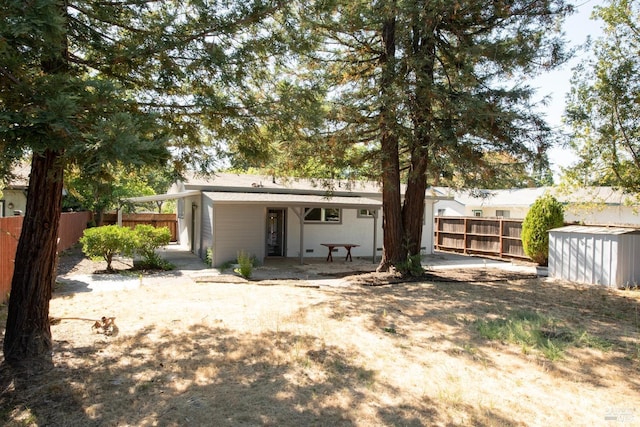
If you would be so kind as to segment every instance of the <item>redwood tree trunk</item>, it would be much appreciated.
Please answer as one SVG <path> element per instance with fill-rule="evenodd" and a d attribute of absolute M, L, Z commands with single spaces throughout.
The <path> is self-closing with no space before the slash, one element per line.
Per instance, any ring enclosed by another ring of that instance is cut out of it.
<path fill-rule="evenodd" d="M 393 81 L 395 77 L 395 26 L 396 22 L 394 14 L 384 21 L 382 35 L 384 52 L 381 56 L 380 61 L 383 72 L 380 85 L 382 104 L 380 111 L 381 148 L 382 190 L 383 202 L 383 253 L 377 271 L 388 271 L 392 266 L 406 258 L 402 240 L 403 236 L 400 182 L 398 136 L 395 130 L 395 104 L 393 100 Z"/>
<path fill-rule="evenodd" d="M 63 184 L 63 168 L 60 162 L 60 152 L 48 150 L 42 154 L 33 155 L 27 200 L 26 213 L 16 253 L 4 343 L 4 359 L 10 364 L 33 368 L 51 365 L 52 342 L 49 318 L 49 307 L 55 276 L 58 231 L 60 218 Z"/>
<path fill-rule="evenodd" d="M 421 244 L 424 220 L 424 204 L 426 188 L 427 187 L 426 178 L 428 159 L 426 154 L 412 153 L 412 171 L 409 173 L 402 213 L 403 217 L 403 227 L 405 234 L 405 245 L 409 256 L 416 255 L 420 253 Z"/>

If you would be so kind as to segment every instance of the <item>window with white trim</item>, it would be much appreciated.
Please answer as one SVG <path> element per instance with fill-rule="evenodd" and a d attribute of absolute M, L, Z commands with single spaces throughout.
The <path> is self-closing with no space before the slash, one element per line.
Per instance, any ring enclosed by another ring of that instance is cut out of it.
<path fill-rule="evenodd" d="M 357 217 L 360 218 L 372 218 L 374 215 L 375 210 L 367 209 L 358 209 Z"/>
<path fill-rule="evenodd" d="M 305 208 L 305 214 L 304 218 L 305 222 L 310 223 L 341 223 L 341 210 L 337 208 Z"/>
<path fill-rule="evenodd" d="M 510 211 L 508 210 L 496 210 L 496 216 L 499 217 L 506 218 L 510 218 Z"/>
<path fill-rule="evenodd" d="M 484 211 L 480 210 L 473 210 L 472 212 L 474 217 L 482 217 L 482 212 Z"/>

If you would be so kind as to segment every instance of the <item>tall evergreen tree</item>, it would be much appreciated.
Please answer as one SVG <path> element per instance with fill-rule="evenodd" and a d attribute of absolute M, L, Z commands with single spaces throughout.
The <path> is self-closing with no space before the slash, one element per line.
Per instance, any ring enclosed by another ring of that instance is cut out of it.
<path fill-rule="evenodd" d="M 0 141 L 2 168 L 9 169 L 11 163 L 31 155 L 31 171 L 25 218 L 17 252 L 4 345 L 5 361 L 12 364 L 49 364 L 52 346 L 48 310 L 54 279 L 58 220 L 60 215 L 64 170 L 70 165 L 78 165 L 88 158 L 98 163 L 165 164 L 169 153 L 176 157 L 178 169 L 189 163 L 208 168 L 217 154 L 211 140 L 233 140 L 251 125 L 251 113 L 260 102 L 245 95 L 245 79 L 270 62 L 271 54 L 283 49 L 264 26 L 281 5 L 278 1 L 231 2 L 227 1 L 131 1 L 97 2 L 86 0 L 37 0 L 31 1 L 5 0 L 0 5 Z"/>
<path fill-rule="evenodd" d="M 317 71 L 324 70 L 333 111 L 328 115 L 330 136 L 337 144 L 360 145 L 367 149 L 354 151 L 363 155 L 350 161 L 375 162 L 375 167 L 369 167 L 383 183 L 384 251 L 380 269 L 402 264 L 408 257 L 419 254 L 422 231 L 425 189 L 429 178 L 444 173 L 455 176 L 462 185 L 477 185 L 476 177 L 483 177 L 496 166 L 492 153 L 506 154 L 520 162 L 544 164 L 550 131 L 544 122 L 534 114 L 530 99 L 535 91 L 522 82 L 543 69 L 550 69 L 562 63 L 566 57 L 559 32 L 561 21 L 571 9 L 563 0 L 469 1 L 382 0 L 375 2 L 334 0 L 318 2 L 305 14 L 319 34 L 320 48 L 309 63 Z M 406 183 L 405 200 L 391 194 L 399 191 L 401 182 Z M 340 148 L 339 154 L 355 152 Z"/>

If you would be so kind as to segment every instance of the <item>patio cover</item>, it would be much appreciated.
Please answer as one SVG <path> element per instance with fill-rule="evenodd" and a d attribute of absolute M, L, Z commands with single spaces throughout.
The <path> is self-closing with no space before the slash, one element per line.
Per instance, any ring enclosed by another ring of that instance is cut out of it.
<path fill-rule="evenodd" d="M 299 257 L 301 265 L 303 262 L 304 234 L 304 209 L 310 207 L 317 207 L 349 209 L 365 209 L 373 211 L 373 253 L 372 257 L 374 264 L 376 260 L 376 251 L 378 210 L 382 207 L 382 201 L 370 198 L 362 197 L 306 195 L 300 194 L 260 193 L 218 192 L 204 192 L 204 194 L 212 200 L 214 204 L 240 204 L 267 205 L 274 208 L 281 207 L 290 207 L 299 219 L 300 235 Z"/>

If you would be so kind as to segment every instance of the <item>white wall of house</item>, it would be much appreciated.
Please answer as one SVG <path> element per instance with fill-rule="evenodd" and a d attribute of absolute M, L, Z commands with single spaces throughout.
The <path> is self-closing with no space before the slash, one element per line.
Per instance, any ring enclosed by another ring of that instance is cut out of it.
<path fill-rule="evenodd" d="M 640 225 L 640 217 L 633 207 L 621 205 L 585 205 L 570 204 L 565 206 L 565 222 L 570 223 L 590 224 L 601 225 L 631 225 L 636 226 Z"/>
<path fill-rule="evenodd" d="M 194 253 L 198 254 L 200 238 L 201 220 L 201 216 L 199 213 L 199 209 L 202 203 L 201 196 L 192 196 L 183 198 L 177 200 L 178 239 L 178 243 L 181 245 L 189 245 L 193 244 Z M 196 238 L 192 244 L 191 237 L 194 211 L 195 213 L 195 234 Z"/>
<path fill-rule="evenodd" d="M 15 190 L 6 188 L 2 190 L 2 196 L 3 206 L 0 207 L 0 216 L 14 216 L 14 211 L 21 211 L 23 215 L 26 210 L 26 197 L 25 193 L 21 190 Z"/>
<path fill-rule="evenodd" d="M 470 205 L 465 207 L 465 216 L 494 217 L 502 217 L 514 219 L 524 219 L 529 209 L 529 206 L 486 206 L 478 205 L 476 206 Z"/>
<path fill-rule="evenodd" d="M 465 206 L 459 202 L 452 200 L 440 200 L 435 203 L 434 207 L 435 215 L 438 216 L 465 216 Z"/>
<path fill-rule="evenodd" d="M 307 258 L 324 257 L 328 256 L 328 249 L 320 244 L 324 243 L 348 243 L 361 245 L 351 250 L 352 257 L 371 257 L 373 253 L 373 217 L 358 217 L 358 209 L 341 209 L 341 223 L 317 223 L 305 222 L 304 227 L 304 250 L 303 257 Z M 287 217 L 287 257 L 299 257 L 300 235 L 300 225 L 298 217 L 292 210 L 288 208 Z M 382 248 L 382 222 L 380 212 L 377 222 L 377 247 Z M 346 255 L 345 248 L 338 248 L 338 254 L 334 253 L 336 259 Z M 378 250 L 377 255 L 382 253 Z"/>

